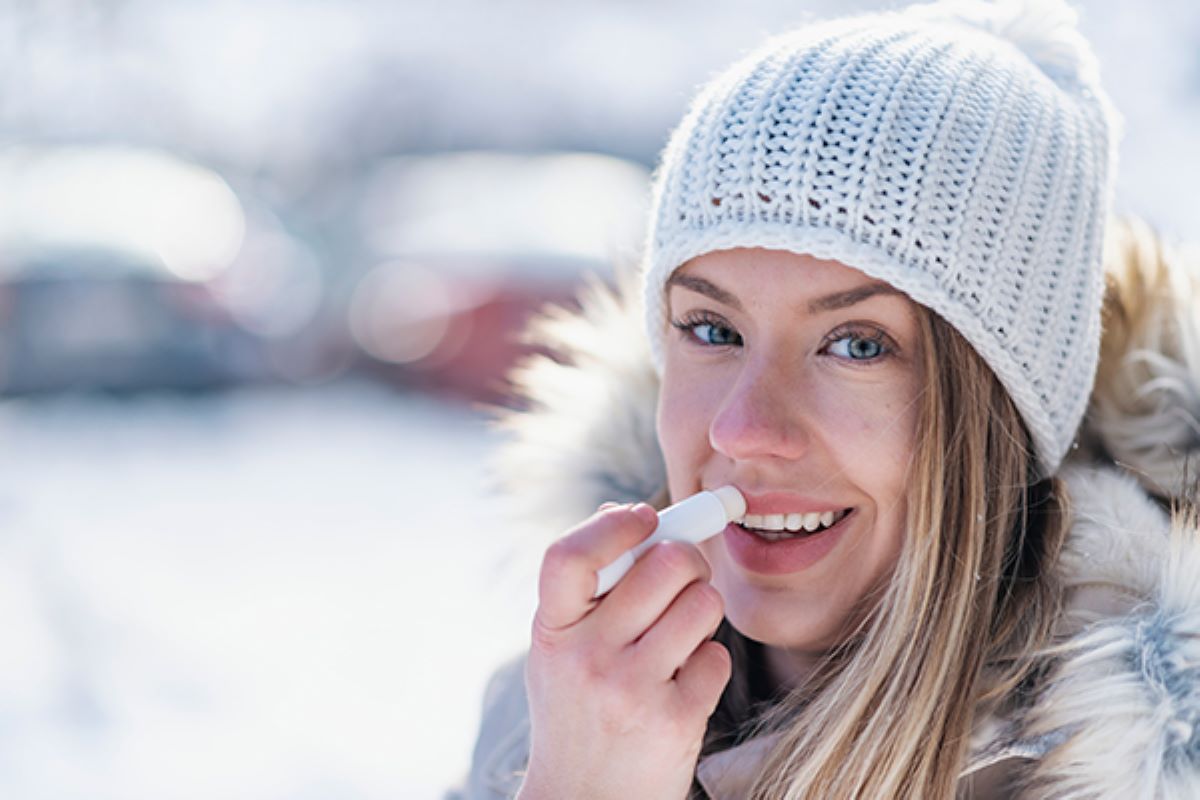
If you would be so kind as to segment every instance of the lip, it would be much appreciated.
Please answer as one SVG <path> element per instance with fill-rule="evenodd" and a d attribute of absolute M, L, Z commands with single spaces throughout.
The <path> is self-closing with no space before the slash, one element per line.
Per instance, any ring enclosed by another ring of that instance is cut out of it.
<path fill-rule="evenodd" d="M 745 571 L 762 575 L 776 575 L 796 573 L 808 569 L 819 562 L 834 549 L 858 515 L 852 510 L 830 528 L 806 536 L 776 541 L 767 541 L 752 533 L 736 523 L 729 523 L 723 532 L 722 540 L 731 559 Z"/>
<path fill-rule="evenodd" d="M 790 492 L 770 492 L 758 494 L 742 491 L 747 507 L 746 514 L 759 515 L 801 513 L 822 513 L 828 511 L 838 512 L 851 507 L 832 500 L 824 500 Z"/>

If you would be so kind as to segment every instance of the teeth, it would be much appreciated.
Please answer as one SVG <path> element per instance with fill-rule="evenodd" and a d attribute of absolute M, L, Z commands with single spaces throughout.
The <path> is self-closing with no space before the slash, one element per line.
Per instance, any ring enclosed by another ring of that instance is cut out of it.
<path fill-rule="evenodd" d="M 844 517 L 847 510 L 822 512 L 757 515 L 745 515 L 740 524 L 745 528 L 753 530 L 756 534 L 769 541 L 776 541 L 792 537 L 794 533 L 802 530 L 809 533 L 829 527 Z"/>

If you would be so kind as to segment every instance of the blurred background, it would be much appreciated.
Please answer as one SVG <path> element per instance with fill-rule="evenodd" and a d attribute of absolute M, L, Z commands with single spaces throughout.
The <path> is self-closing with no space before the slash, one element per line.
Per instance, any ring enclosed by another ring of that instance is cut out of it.
<path fill-rule="evenodd" d="M 492 487 L 486 464 L 498 441 L 486 409 L 507 403 L 501 376 L 522 350 L 513 337 L 533 309 L 569 299 L 585 275 L 607 280 L 636 259 L 653 161 L 697 84 L 765 37 L 815 16 L 894 3 L 761 0 L 713 5 L 675 0 L 437 0 L 0 0 L 0 631 L 0 796 L 7 798 L 436 798 L 466 770 L 486 675 L 524 645 L 539 554 Z M 1078 3 L 1116 103 L 1126 117 L 1117 208 L 1142 215 L 1173 239 L 1200 236 L 1200 7 L 1189 0 Z"/>

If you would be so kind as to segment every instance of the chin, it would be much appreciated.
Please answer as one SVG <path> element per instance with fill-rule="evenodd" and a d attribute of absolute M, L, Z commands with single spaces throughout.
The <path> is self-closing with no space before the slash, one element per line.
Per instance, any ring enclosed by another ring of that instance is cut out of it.
<path fill-rule="evenodd" d="M 731 626 L 746 638 L 769 646 L 799 650 L 825 650 L 838 643 L 838 632 L 844 628 L 841 619 L 832 619 L 829 610 L 779 592 L 766 592 L 741 585 L 728 589 L 715 583 L 725 602 L 725 616 Z"/>

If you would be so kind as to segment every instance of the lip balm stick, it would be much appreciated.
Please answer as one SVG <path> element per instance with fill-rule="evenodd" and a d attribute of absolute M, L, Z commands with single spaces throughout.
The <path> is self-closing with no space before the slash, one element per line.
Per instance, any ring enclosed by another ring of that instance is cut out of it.
<path fill-rule="evenodd" d="M 723 531 L 729 522 L 740 520 L 746 513 L 746 502 L 736 487 L 724 486 L 715 490 L 699 492 L 669 507 L 658 513 L 658 525 L 650 537 L 624 553 L 607 566 L 597 571 L 598 585 L 594 598 L 602 597 L 619 581 L 645 551 L 662 541 L 683 541 L 699 543 Z"/>

